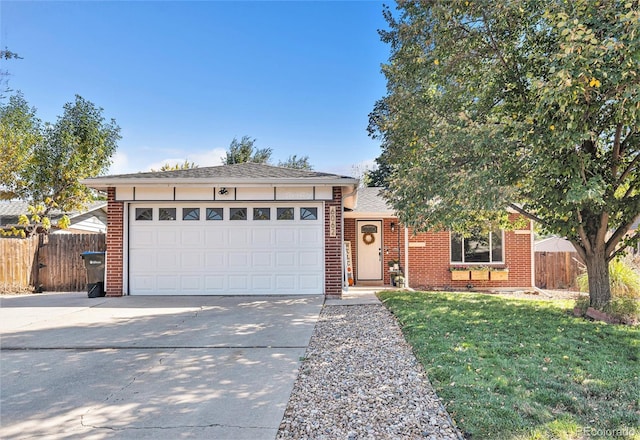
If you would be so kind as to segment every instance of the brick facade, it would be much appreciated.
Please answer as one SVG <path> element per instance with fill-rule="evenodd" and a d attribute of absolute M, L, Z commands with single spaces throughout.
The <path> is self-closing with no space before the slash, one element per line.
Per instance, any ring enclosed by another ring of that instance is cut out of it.
<path fill-rule="evenodd" d="M 333 187 L 333 200 L 325 202 L 325 287 L 325 297 L 340 297 L 342 293 L 342 215 L 342 187 Z M 335 212 L 336 216 L 335 221 L 336 229 L 335 237 L 331 237 L 331 223 L 330 219 L 331 207 L 335 207 Z"/>
<path fill-rule="evenodd" d="M 408 275 L 410 287 L 420 289 L 467 289 L 471 287 L 475 289 L 522 287 L 532 287 L 532 254 L 531 232 L 530 225 L 524 229 L 504 232 L 504 263 L 509 269 L 508 280 L 452 280 L 450 269 L 450 235 L 448 231 L 419 233 L 415 235 L 409 230 L 409 250 Z M 405 255 L 404 229 L 402 227 L 398 236 L 398 219 L 383 219 L 384 258 L 383 263 L 384 278 L 382 282 L 386 285 L 391 284 L 388 271 L 388 261 L 398 259 L 398 245 L 400 249 L 400 266 L 407 273 L 407 265 Z M 356 218 L 346 218 L 345 223 L 345 239 L 352 242 L 352 257 L 356 284 L 358 279 L 357 268 L 357 247 Z M 396 224 L 396 230 L 391 232 L 391 222 Z"/>
<path fill-rule="evenodd" d="M 108 188 L 107 234 L 106 239 L 107 243 L 106 266 L 106 296 L 123 296 L 123 253 L 124 245 L 123 241 L 124 233 L 124 203 L 115 201 L 115 188 Z"/>

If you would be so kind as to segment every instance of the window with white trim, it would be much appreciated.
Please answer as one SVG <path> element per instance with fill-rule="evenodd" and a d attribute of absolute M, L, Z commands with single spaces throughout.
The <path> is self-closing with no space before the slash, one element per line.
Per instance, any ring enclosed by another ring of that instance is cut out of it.
<path fill-rule="evenodd" d="M 504 263 L 503 231 L 497 231 L 486 232 L 474 231 L 470 236 L 466 237 L 460 234 L 452 232 L 450 241 L 451 259 L 452 263 Z"/>

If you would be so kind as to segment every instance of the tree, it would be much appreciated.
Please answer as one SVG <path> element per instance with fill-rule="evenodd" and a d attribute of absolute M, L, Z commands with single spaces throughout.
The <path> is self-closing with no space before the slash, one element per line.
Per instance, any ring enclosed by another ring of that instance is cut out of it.
<path fill-rule="evenodd" d="M 11 92 L 8 86 L 8 81 L 9 71 L 2 69 L 0 69 L 0 87 L 3 88 L 0 92 L 0 99 L 5 99 L 5 93 Z M 22 59 L 17 53 L 11 51 L 5 47 L 5 49 L 0 49 L 0 60 Z"/>
<path fill-rule="evenodd" d="M 460 231 L 471 224 L 502 220 L 506 206 L 539 223 L 547 231 L 567 236 L 587 265 L 591 306 L 602 309 L 610 302 L 608 263 L 639 237 L 628 231 L 640 211 L 640 2 L 587 1 L 547 2 L 541 0 L 469 1 L 455 0 L 446 2 L 434 1 L 399 1 L 396 17 L 388 7 L 383 11 L 390 28 L 380 35 L 391 46 L 390 62 L 383 66 L 388 92 L 370 114 L 370 135 L 383 141 L 380 161 L 389 166 L 387 197 L 405 224 L 419 229 L 444 228 Z"/>
<path fill-rule="evenodd" d="M 9 200 L 16 197 L 23 183 L 21 176 L 30 159 L 34 145 L 38 144 L 42 138 L 41 132 L 42 128 L 41 122 L 36 116 L 36 109 L 30 108 L 21 93 L 11 96 L 6 105 L 0 105 L 0 200 Z"/>
<path fill-rule="evenodd" d="M 114 121 L 105 122 L 101 109 L 77 95 L 74 102 L 64 104 L 64 113 L 55 123 L 42 125 L 21 95 L 10 98 L 8 105 L 0 106 L 0 138 L 3 142 L 3 156 L 0 168 L 4 191 L 33 204 L 35 217 L 39 221 L 44 219 L 52 209 L 56 208 L 64 212 L 80 209 L 94 197 L 91 190 L 80 183 L 80 179 L 96 176 L 107 171 L 117 147 L 120 129 Z"/>
<path fill-rule="evenodd" d="M 252 139 L 248 136 L 243 136 L 241 140 L 239 141 L 234 137 L 227 152 L 225 157 L 222 158 L 223 164 L 227 165 L 250 162 L 259 163 L 268 163 L 272 153 L 272 148 L 267 148 L 259 149 L 254 146 L 256 139 Z"/>
<path fill-rule="evenodd" d="M 295 169 L 308 170 L 313 170 L 313 166 L 309 162 L 309 157 L 305 156 L 298 158 L 297 155 L 290 155 L 286 161 L 279 161 L 278 166 L 283 167 Z"/>
<path fill-rule="evenodd" d="M 163 171 L 167 171 L 184 170 L 198 168 L 198 165 L 194 162 L 190 162 L 186 160 L 182 163 L 176 163 L 172 164 L 168 163 L 168 162 L 161 166 L 159 170 L 151 169 L 152 172 Z"/>

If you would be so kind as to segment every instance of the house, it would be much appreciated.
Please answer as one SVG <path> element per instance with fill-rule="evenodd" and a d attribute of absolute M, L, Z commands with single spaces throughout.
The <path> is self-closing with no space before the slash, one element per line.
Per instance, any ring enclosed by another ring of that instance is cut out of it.
<path fill-rule="evenodd" d="M 359 188 L 354 209 L 345 211 L 345 240 L 350 242 L 354 281 L 356 285 L 390 284 L 396 272 L 389 263 L 397 261 L 409 287 L 424 289 L 469 289 L 531 288 L 534 284 L 532 226 L 530 221 L 525 228 L 508 231 L 494 231 L 480 236 L 462 237 L 447 231 L 414 232 L 398 223 L 398 219 L 380 195 L 381 188 Z M 518 217 L 516 213 L 511 213 L 512 218 Z"/>
<path fill-rule="evenodd" d="M 66 213 L 70 220 L 70 226 L 65 229 L 60 229 L 55 227 L 56 223 L 65 213 L 58 210 L 51 211 L 50 217 L 53 227 L 50 233 L 105 233 L 107 224 L 107 201 L 96 201 L 91 203 L 83 210 Z M 0 201 L 0 226 L 17 225 L 21 214 L 28 214 L 28 209 L 29 203 L 24 201 Z"/>
<path fill-rule="evenodd" d="M 531 228 L 517 231 L 495 231 L 485 246 L 481 239 L 465 239 L 443 232 L 414 235 L 400 225 L 375 188 L 358 188 L 358 179 L 333 174 L 277 167 L 261 164 L 245 163 L 224 166 L 97 177 L 83 180 L 83 184 L 108 193 L 106 291 L 108 296 L 133 295 L 162 295 L 323 294 L 329 297 L 340 297 L 347 280 L 347 271 L 352 269 L 356 284 L 388 285 L 391 280 L 386 264 L 397 258 L 411 286 L 465 288 L 472 283 L 478 287 L 531 287 Z M 451 264 L 472 264 L 490 267 L 509 266 L 508 280 L 451 281 Z M 455 243 L 457 247 L 452 253 L 450 244 Z"/>

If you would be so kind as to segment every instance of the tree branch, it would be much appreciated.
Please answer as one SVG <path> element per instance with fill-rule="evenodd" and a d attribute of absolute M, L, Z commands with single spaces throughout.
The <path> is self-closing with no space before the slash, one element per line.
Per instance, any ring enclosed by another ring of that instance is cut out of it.
<path fill-rule="evenodd" d="M 638 164 L 640 161 L 640 153 L 634 157 L 634 158 L 621 175 L 616 184 L 616 188 L 623 184 L 624 181 L 633 170 Z"/>
<path fill-rule="evenodd" d="M 616 248 L 621 240 L 622 240 L 629 230 L 635 219 L 635 217 L 626 223 L 619 226 L 617 230 L 613 233 L 609 239 L 605 244 L 605 255 L 609 255 L 611 259 L 615 256 Z"/>
<path fill-rule="evenodd" d="M 583 226 L 583 220 L 581 212 L 577 209 L 576 212 L 578 221 L 577 230 L 579 235 L 582 242 L 582 246 L 586 254 L 591 254 L 593 251 L 590 240 L 589 241 Z"/>

